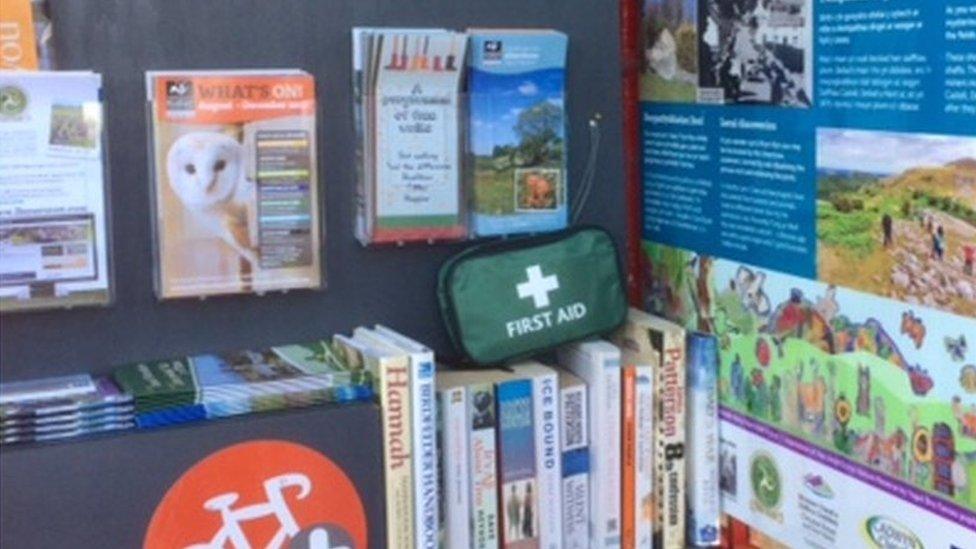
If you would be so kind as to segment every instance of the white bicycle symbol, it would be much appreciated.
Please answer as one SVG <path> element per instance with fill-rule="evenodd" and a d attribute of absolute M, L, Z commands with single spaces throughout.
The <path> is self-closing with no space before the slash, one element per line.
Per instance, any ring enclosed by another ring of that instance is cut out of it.
<path fill-rule="evenodd" d="M 241 527 L 243 523 L 273 516 L 281 526 L 265 547 L 269 549 L 280 549 L 284 543 L 299 534 L 300 529 L 285 498 L 285 489 L 297 486 L 296 500 L 302 500 L 310 494 L 312 488 L 310 479 L 306 476 L 298 473 L 290 473 L 267 479 L 263 484 L 267 502 L 231 509 L 240 497 L 235 491 L 216 496 L 206 501 L 202 506 L 207 510 L 220 513 L 223 526 L 210 541 L 188 546 L 184 549 L 225 549 L 229 546 L 234 549 L 252 549 L 252 545 Z M 350 549 L 347 547 L 331 547 L 327 530 L 318 529 L 310 534 L 310 549 Z"/>

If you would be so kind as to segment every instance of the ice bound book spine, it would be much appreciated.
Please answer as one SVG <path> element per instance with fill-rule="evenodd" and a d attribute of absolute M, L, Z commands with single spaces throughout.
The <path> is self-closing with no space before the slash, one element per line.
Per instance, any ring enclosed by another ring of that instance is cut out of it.
<path fill-rule="evenodd" d="M 539 492 L 537 497 L 539 520 L 539 544 L 542 549 L 559 549 L 561 545 L 561 464 L 559 446 L 558 397 L 558 379 L 555 371 L 546 368 L 547 372 L 541 372 L 533 378 L 533 402 L 535 429 L 536 458 Z"/>
<path fill-rule="evenodd" d="M 478 549 L 496 549 L 499 545 L 498 486 L 498 456 L 496 435 L 497 415 L 494 386 L 490 383 L 468 386 L 467 415 L 469 440 L 471 492 L 470 500 L 472 532 L 471 547 Z"/>
<path fill-rule="evenodd" d="M 564 549 L 587 549 L 589 545 L 590 489 L 589 484 L 590 471 L 589 462 L 589 441 L 587 423 L 587 385 L 571 374 L 563 372 L 560 376 L 572 377 L 572 381 L 563 384 L 560 393 L 560 432 L 562 459 L 562 511 L 563 545 Z"/>
<path fill-rule="evenodd" d="M 502 523 L 503 547 L 517 549 L 538 549 L 538 490 L 536 473 L 532 381 L 526 379 L 500 382 L 496 387 L 498 417 L 499 467 Z"/>
<path fill-rule="evenodd" d="M 687 527 L 688 543 L 697 546 L 717 546 L 719 542 L 720 507 L 718 461 L 718 407 L 717 398 L 718 354 L 717 343 L 714 337 L 697 333 L 688 335 L 687 355 L 688 359 L 687 377 L 688 413 L 687 449 L 689 457 L 688 473 L 688 523 Z"/>

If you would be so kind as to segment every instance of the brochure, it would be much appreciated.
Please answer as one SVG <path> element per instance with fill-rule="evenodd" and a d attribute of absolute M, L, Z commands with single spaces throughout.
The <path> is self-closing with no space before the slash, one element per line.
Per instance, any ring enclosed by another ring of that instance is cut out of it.
<path fill-rule="evenodd" d="M 88 72 L 38 73 L 0 71 L 0 312 L 31 309 L 88 305 L 107 305 L 111 300 L 110 253 L 107 220 L 107 197 L 104 172 L 103 121 L 101 97 L 101 75 Z"/>
<path fill-rule="evenodd" d="M 157 264 L 156 287 L 159 298 L 173 298 L 322 287 L 319 199 L 316 157 L 316 107 L 314 79 L 300 70 L 262 70 L 258 71 L 216 71 L 148 72 L 146 78 L 151 130 L 151 152 Z"/>
<path fill-rule="evenodd" d="M 555 231 L 566 227 L 568 222 L 566 182 L 566 131 L 565 88 L 568 39 L 565 34 L 551 30 L 472 29 L 469 61 L 469 146 L 473 159 L 472 171 L 473 197 L 472 231 L 477 236 L 487 236 Z"/>
<path fill-rule="evenodd" d="M 462 105 L 460 93 L 467 40 L 466 35 L 439 29 L 396 29 L 356 28 L 353 33 L 355 88 L 361 163 L 357 223 L 357 235 L 364 244 L 402 243 L 414 241 L 457 240 L 467 236 L 465 199 L 462 182 Z"/>

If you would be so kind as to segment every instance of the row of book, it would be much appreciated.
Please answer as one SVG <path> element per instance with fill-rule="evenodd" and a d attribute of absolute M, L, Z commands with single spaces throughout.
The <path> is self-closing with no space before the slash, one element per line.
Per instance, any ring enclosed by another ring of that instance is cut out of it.
<path fill-rule="evenodd" d="M 696 334 L 686 335 L 682 327 L 634 310 L 623 327 L 607 340 L 585 341 L 559 349 L 552 367 L 529 361 L 498 370 L 438 371 L 437 388 L 441 499 L 441 543 L 447 548 L 584 548 L 588 547 L 677 548 L 719 545 L 717 374 L 718 358 L 714 338 Z M 403 540 L 392 537 L 390 547 L 408 547 Z M 407 524 L 390 524 L 390 532 L 400 532 Z M 397 516 L 390 502 L 387 511 Z"/>
<path fill-rule="evenodd" d="M 359 179 L 357 237 L 364 245 L 455 240 L 473 237 L 553 231 L 567 226 L 565 125 L 565 79 L 568 39 L 564 33 L 543 29 L 472 29 L 464 33 L 442 29 L 361 27 L 352 30 L 355 110 L 358 139 Z"/>

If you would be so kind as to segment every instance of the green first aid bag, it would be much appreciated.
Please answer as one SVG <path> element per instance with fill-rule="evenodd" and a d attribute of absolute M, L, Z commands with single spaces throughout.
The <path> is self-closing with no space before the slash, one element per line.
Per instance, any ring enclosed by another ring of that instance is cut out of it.
<path fill-rule="evenodd" d="M 603 229 L 592 227 L 577 227 L 549 235 L 500 241 L 479 245 L 465 251 L 446 262 L 440 270 L 438 294 L 442 315 L 455 348 L 469 361 L 479 365 L 494 365 L 546 351 L 565 343 L 612 332 L 624 322 L 628 308 L 617 247 L 609 234 Z"/>

